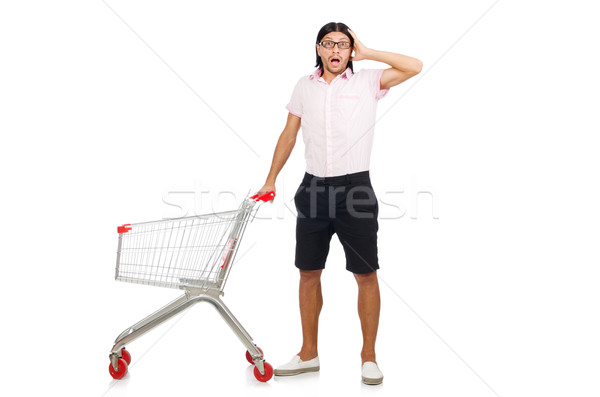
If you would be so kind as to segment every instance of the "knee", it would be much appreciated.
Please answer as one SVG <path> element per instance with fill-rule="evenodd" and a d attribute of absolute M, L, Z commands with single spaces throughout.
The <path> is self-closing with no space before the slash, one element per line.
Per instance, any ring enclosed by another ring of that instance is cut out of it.
<path fill-rule="evenodd" d="M 356 274 L 355 272 L 354 276 L 359 286 L 370 286 L 377 285 L 378 283 L 377 274 L 376 270 L 372 272 L 363 274 Z"/>
<path fill-rule="evenodd" d="M 323 270 L 300 270 L 300 282 L 304 284 L 319 284 L 322 271 Z"/>

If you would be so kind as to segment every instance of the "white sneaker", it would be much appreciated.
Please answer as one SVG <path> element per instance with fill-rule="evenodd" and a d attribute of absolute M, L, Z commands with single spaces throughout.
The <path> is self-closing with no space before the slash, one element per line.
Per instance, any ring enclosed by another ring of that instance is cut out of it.
<path fill-rule="evenodd" d="M 363 364 L 362 369 L 362 383 L 369 385 L 377 385 L 382 383 L 383 379 L 383 374 L 379 369 L 376 363 L 368 361 Z"/>
<path fill-rule="evenodd" d="M 286 376 L 295 375 L 308 372 L 316 372 L 320 370 L 320 365 L 318 356 L 310 360 L 306 361 L 302 361 L 298 355 L 295 355 L 292 360 L 285 364 L 280 366 L 274 370 L 274 375 L 279 376 Z"/>

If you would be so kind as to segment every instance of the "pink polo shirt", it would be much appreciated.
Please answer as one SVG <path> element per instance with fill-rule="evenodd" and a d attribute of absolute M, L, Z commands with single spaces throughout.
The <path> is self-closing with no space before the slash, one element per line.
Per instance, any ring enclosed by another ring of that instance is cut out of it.
<path fill-rule="evenodd" d="M 383 70 L 367 69 L 354 73 L 348 68 L 329 84 L 322 78 L 318 69 L 311 75 L 303 77 L 298 81 L 287 108 L 289 112 L 301 118 L 302 135 L 305 145 L 306 172 L 319 177 L 337 176 L 369 170 L 374 128 L 376 117 L 376 107 L 378 100 L 384 97 L 389 90 L 380 90 L 380 81 Z"/>

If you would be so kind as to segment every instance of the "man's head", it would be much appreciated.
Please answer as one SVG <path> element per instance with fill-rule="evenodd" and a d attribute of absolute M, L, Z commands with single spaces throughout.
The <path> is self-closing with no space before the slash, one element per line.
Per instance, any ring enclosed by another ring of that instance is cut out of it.
<path fill-rule="evenodd" d="M 348 67 L 353 71 L 352 61 L 349 60 L 353 49 L 354 41 L 351 35 L 348 31 L 348 26 L 343 23 L 332 22 L 323 26 L 318 33 L 316 43 L 316 65 L 323 73 L 323 68 L 334 74 L 342 73 Z M 330 46 L 332 42 L 341 44 L 335 44 L 330 48 L 325 47 Z M 342 43 L 349 43 L 350 48 L 340 48 L 340 46 L 345 47 L 349 44 Z"/>

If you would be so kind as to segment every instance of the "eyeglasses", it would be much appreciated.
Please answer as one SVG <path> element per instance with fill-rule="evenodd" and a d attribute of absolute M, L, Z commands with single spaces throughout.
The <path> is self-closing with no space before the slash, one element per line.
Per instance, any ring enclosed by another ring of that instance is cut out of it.
<path fill-rule="evenodd" d="M 342 42 L 324 41 L 318 44 L 327 49 L 332 49 L 337 43 L 338 49 L 348 49 L 351 47 L 351 43 L 346 41 Z"/>

